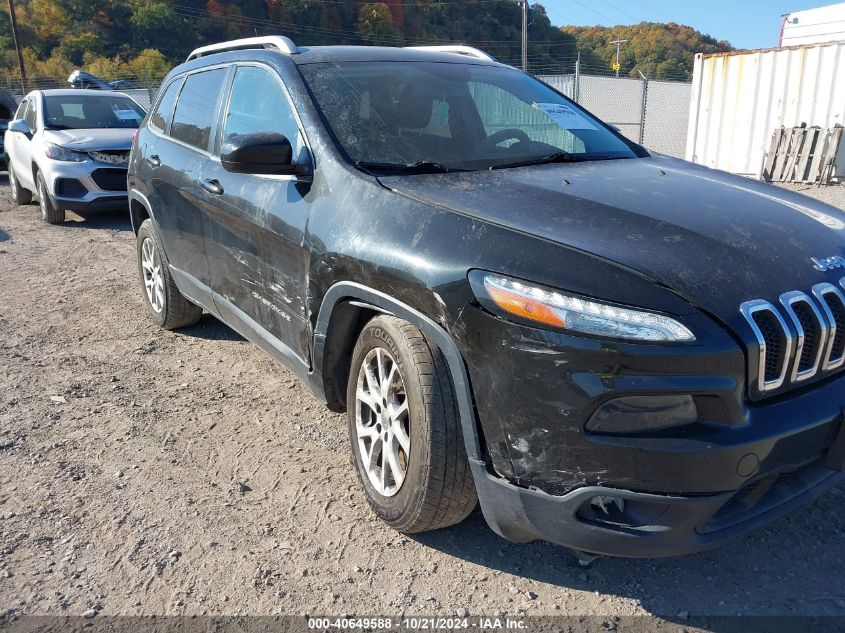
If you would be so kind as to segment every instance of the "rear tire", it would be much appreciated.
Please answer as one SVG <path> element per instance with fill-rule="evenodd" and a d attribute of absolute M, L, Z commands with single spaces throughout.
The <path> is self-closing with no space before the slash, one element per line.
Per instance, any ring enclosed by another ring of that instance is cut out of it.
<path fill-rule="evenodd" d="M 202 316 L 202 309 L 189 301 L 181 294 L 172 277 L 153 223 L 150 219 L 145 219 L 140 227 L 137 236 L 137 246 L 138 266 L 143 299 L 148 313 L 159 326 L 169 330 L 195 325 Z"/>
<path fill-rule="evenodd" d="M 51 199 L 48 192 L 45 180 L 39 171 L 36 177 L 40 210 L 44 221 L 49 224 L 55 225 L 64 223 L 65 219 L 65 210 L 57 208 Z"/>
<path fill-rule="evenodd" d="M 8 176 L 12 198 L 14 203 L 17 205 L 29 205 L 32 201 L 32 192 L 27 189 L 23 188 L 14 173 L 11 161 L 8 162 Z"/>
<path fill-rule="evenodd" d="M 392 528 L 404 533 L 414 533 L 442 528 L 462 522 L 476 506 L 477 497 L 465 449 L 458 410 L 447 365 L 439 349 L 430 344 L 419 329 L 395 316 L 377 316 L 365 326 L 354 349 L 347 391 L 348 423 L 353 462 L 370 505 L 375 513 Z"/>

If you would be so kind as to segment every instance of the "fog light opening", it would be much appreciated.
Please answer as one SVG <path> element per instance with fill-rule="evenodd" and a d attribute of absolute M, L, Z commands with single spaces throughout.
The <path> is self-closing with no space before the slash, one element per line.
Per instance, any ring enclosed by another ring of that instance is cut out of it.
<path fill-rule="evenodd" d="M 608 506 L 615 506 L 619 513 L 624 513 L 625 505 L 625 500 L 617 497 L 595 496 L 590 500 L 590 504 L 593 508 L 601 510 L 605 515 L 610 516 L 611 512 Z"/>
<path fill-rule="evenodd" d="M 577 516 L 580 520 L 608 528 L 636 530 L 646 532 L 660 532 L 670 529 L 661 518 L 669 509 L 669 504 L 634 500 L 627 500 L 619 496 L 607 495 L 597 495 L 586 500 L 577 512 Z"/>

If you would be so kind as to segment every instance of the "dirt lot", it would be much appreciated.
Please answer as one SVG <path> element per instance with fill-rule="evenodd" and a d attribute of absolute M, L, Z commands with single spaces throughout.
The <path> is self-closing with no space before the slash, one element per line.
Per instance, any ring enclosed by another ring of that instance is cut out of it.
<path fill-rule="evenodd" d="M 753 536 L 706 554 L 658 561 L 601 560 L 587 571 L 579 568 L 565 549 L 545 544 L 513 545 L 492 534 L 477 511 L 459 527 L 411 538 L 392 532 L 371 516 L 349 463 L 344 419 L 323 409 L 288 372 L 211 316 L 179 334 L 158 329 L 144 316 L 136 276 L 133 234 L 125 215 L 70 216 L 65 226 L 46 226 L 35 206 L 13 207 L 2 175 L 0 231 L 0 613 L 78 615 L 92 608 L 102 614 L 464 614 L 565 614 L 648 617 L 651 624 L 675 630 L 697 616 L 738 614 L 845 615 L 845 489 L 835 490 L 813 506 Z"/>

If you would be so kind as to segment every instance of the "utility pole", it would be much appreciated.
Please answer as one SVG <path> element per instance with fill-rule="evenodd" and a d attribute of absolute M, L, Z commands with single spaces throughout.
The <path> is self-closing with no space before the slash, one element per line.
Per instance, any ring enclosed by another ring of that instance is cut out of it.
<path fill-rule="evenodd" d="M 620 60 L 620 54 L 621 44 L 628 42 L 628 39 L 622 40 L 616 40 L 609 42 L 616 45 L 616 61 L 614 67 L 616 73 L 616 77 L 619 77 L 620 67 L 621 69 Z"/>
<path fill-rule="evenodd" d="M 11 27 L 19 65 L 21 82 L 22 94 L 24 97 L 27 93 L 25 68 L 19 41 L 15 9 L 14 0 L 8 0 Z"/>
<path fill-rule="evenodd" d="M 529 9 L 528 0 L 517 0 L 522 6 L 522 46 L 521 50 L 522 64 L 522 70 L 527 72 L 528 66 L 528 21 Z"/>

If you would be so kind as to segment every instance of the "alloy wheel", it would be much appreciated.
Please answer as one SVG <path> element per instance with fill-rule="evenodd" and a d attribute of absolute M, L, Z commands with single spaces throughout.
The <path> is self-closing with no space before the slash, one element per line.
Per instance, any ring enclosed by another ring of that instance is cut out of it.
<path fill-rule="evenodd" d="M 8 177 L 11 189 L 13 200 L 17 200 L 18 187 L 11 163 L 9 161 L 8 173 Z"/>
<path fill-rule="evenodd" d="M 163 311 L 165 302 L 164 293 L 164 283 L 160 260 L 155 243 L 151 238 L 147 237 L 142 243 L 141 248 L 141 264 L 144 284 L 147 298 L 150 305 L 155 312 L 159 314 Z"/>
<path fill-rule="evenodd" d="M 48 205 L 46 189 L 42 179 L 39 179 L 38 185 L 38 189 L 39 205 L 42 215 L 46 221 L 48 214 L 47 203 Z"/>
<path fill-rule="evenodd" d="M 387 350 L 376 346 L 367 354 L 359 370 L 356 392 L 356 428 L 359 457 L 370 482 L 377 492 L 384 497 L 392 497 L 399 492 L 407 474 L 410 455 L 410 421 L 407 394 L 403 378 L 396 362 Z"/>

